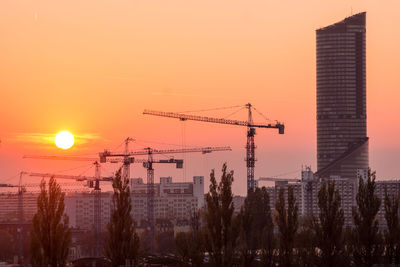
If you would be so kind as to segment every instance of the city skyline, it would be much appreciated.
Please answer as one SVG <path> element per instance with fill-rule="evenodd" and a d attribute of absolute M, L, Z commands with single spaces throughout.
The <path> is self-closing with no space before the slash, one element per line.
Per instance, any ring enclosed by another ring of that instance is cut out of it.
<path fill-rule="evenodd" d="M 0 132 L 1 179 L 12 177 L 22 170 L 47 172 L 76 167 L 83 163 L 22 161 L 23 154 L 94 155 L 106 148 L 115 149 L 128 135 L 138 140 L 132 149 L 150 145 L 156 147 L 181 146 L 228 145 L 233 148 L 233 152 L 215 153 L 206 157 L 181 155 L 187 164 L 186 176 L 204 175 L 206 182 L 212 167 L 219 171 L 224 161 L 235 171 L 234 193 L 244 195 L 246 182 L 244 156 L 245 130 L 187 122 L 183 126 L 181 122 L 143 116 L 141 112 L 146 108 L 169 111 L 180 111 L 204 109 L 244 104 L 250 102 L 268 117 L 285 123 L 286 133 L 282 136 L 260 130 L 255 137 L 257 148 L 255 178 L 299 170 L 302 164 L 311 165 L 316 172 L 315 67 L 315 30 L 362 11 L 367 11 L 367 79 L 368 135 L 370 139 L 370 166 L 377 171 L 378 179 L 396 179 L 400 170 L 396 164 L 400 149 L 397 137 L 400 133 L 397 116 L 398 111 L 396 90 L 399 85 L 396 72 L 400 56 L 397 51 L 400 41 L 388 30 L 400 22 L 395 12 L 398 2 L 383 7 L 370 1 L 336 2 L 331 4 L 268 4 L 259 2 L 249 5 L 234 3 L 215 4 L 207 1 L 201 5 L 179 2 L 158 7 L 150 3 L 130 4 L 119 2 L 111 8 L 106 4 L 88 1 L 78 8 L 72 3 L 59 7 L 47 2 L 41 5 L 26 4 L 23 8 L 14 2 L 1 3 L 1 25 L 9 25 L 5 30 L 1 50 L 8 51 L 1 64 L 2 73 L 0 97 L 1 101 L 2 126 Z M 49 138 L 61 130 L 70 130 L 77 138 L 75 147 L 69 151 L 60 151 Z M 154 177 L 173 176 L 175 180 L 181 179 L 185 172 L 176 172 L 168 167 L 157 167 Z M 146 177 L 142 166 L 132 168 L 132 177 Z M 247 115 L 242 113 L 240 118 L 245 119 Z M 210 112 L 205 115 L 220 115 Z M 18 179 L 9 180 L 15 183 Z"/>

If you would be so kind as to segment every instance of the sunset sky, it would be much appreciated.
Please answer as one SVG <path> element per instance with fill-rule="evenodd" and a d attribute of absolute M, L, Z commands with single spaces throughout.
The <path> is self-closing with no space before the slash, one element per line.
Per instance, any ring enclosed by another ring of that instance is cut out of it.
<path fill-rule="evenodd" d="M 250 102 L 267 117 L 286 123 L 286 135 L 278 135 L 276 130 L 258 129 L 256 137 L 256 177 L 290 173 L 286 177 L 299 177 L 301 165 L 311 165 L 316 172 L 316 57 L 315 30 L 341 20 L 350 14 L 367 11 L 367 88 L 368 134 L 370 138 L 370 167 L 377 171 L 378 179 L 400 179 L 400 104 L 400 1 L 231 1 L 204 0 L 200 1 L 177 0 L 159 1 L 98 1 L 52 1 L 48 0 L 34 1 L 2 0 L 0 4 L 0 140 L 0 183 L 16 183 L 19 171 L 58 172 L 77 174 L 93 174 L 89 163 L 21 159 L 26 154 L 44 155 L 95 156 L 104 149 L 123 151 L 122 141 L 129 136 L 138 140 L 130 145 L 132 150 L 150 146 L 157 148 L 174 148 L 206 146 L 232 146 L 233 152 L 219 152 L 208 155 L 187 154 L 174 156 L 186 160 L 185 169 L 176 171 L 173 166 L 155 166 L 156 182 L 160 176 L 173 176 L 175 181 L 190 181 L 193 175 L 208 176 L 211 168 L 220 169 L 224 161 L 235 171 L 234 194 L 246 193 L 245 145 L 247 128 L 177 120 L 141 115 L 144 109 L 179 112 L 240 105 Z M 54 145 L 54 134 L 66 129 L 75 135 L 76 143 L 70 150 L 61 150 Z M 201 115 L 224 117 L 236 110 L 235 109 L 193 113 Z M 146 171 L 140 164 L 131 168 L 131 177 L 145 177 Z M 102 170 L 105 175 L 110 174 L 119 167 L 105 165 Z M 248 114 L 243 110 L 231 118 L 245 120 Z M 263 117 L 255 116 L 255 121 L 263 122 Z"/>

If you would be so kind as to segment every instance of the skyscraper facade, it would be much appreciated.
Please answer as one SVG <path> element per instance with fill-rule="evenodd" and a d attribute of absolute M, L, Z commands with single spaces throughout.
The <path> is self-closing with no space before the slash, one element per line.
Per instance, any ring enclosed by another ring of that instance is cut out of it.
<path fill-rule="evenodd" d="M 317 152 L 318 176 L 326 178 L 334 177 L 349 178 L 357 178 L 357 171 L 367 169 L 369 165 L 368 160 L 368 144 L 366 116 L 366 47 L 365 43 L 366 37 L 366 13 L 364 12 L 346 18 L 339 22 L 316 30 L 317 66 Z"/>

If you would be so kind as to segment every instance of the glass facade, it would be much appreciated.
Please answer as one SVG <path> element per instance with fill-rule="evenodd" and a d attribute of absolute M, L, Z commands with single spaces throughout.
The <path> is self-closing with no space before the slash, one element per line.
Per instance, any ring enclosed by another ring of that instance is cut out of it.
<path fill-rule="evenodd" d="M 332 25 L 316 30 L 317 66 L 317 152 L 318 176 L 325 177 L 357 178 L 357 169 L 368 169 L 368 140 L 366 130 L 366 67 L 365 28 L 366 12 L 352 16 Z"/>

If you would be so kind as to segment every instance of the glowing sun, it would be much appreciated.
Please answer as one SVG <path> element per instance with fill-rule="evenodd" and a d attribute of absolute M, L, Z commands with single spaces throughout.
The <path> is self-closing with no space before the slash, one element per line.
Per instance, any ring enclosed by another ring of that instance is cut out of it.
<path fill-rule="evenodd" d="M 62 131 L 58 133 L 55 138 L 55 143 L 58 148 L 64 149 L 68 149 L 72 147 L 74 143 L 74 137 L 70 132 L 66 131 Z"/>

